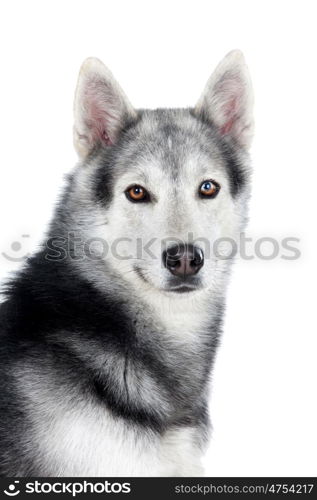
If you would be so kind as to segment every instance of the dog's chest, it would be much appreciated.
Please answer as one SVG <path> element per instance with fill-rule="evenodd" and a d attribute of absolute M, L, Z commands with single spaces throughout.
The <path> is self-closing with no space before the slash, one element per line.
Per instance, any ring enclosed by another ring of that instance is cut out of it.
<path fill-rule="evenodd" d="M 209 333 L 209 327 L 212 321 L 213 312 L 210 307 L 210 302 L 207 295 L 198 300 L 186 299 L 185 297 L 182 302 L 172 301 L 167 297 L 161 297 L 150 294 L 142 299 L 147 304 L 147 308 L 143 309 L 139 309 L 137 315 L 142 325 L 151 325 L 154 323 L 160 335 L 166 336 L 170 340 L 175 340 L 176 344 L 187 344 L 188 348 L 194 351 L 197 345 L 202 341 L 202 337 Z M 152 322 L 154 317 L 156 321 Z"/>
<path fill-rule="evenodd" d="M 50 435 L 44 432 L 40 438 L 41 459 L 51 474 L 66 476 L 162 476 L 185 475 L 198 475 L 202 472 L 200 466 L 200 451 L 197 444 L 198 438 L 198 429 L 186 427 L 168 431 L 163 435 L 157 435 L 144 429 L 127 424 L 123 421 L 115 418 L 106 412 L 95 411 L 91 408 L 81 409 L 77 414 L 73 412 L 61 414 L 51 427 Z"/>

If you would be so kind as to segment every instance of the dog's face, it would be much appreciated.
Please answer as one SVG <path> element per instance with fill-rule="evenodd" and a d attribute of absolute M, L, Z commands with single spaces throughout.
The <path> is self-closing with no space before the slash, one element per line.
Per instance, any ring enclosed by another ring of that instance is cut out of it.
<path fill-rule="evenodd" d="M 169 110 L 135 111 L 107 69 L 98 60 L 90 59 L 85 62 L 81 71 L 75 99 L 75 145 L 83 161 L 77 173 L 78 205 L 76 209 L 84 227 L 83 234 L 93 242 L 94 256 L 131 283 L 171 294 L 189 292 L 212 287 L 216 273 L 221 272 L 236 249 L 235 245 L 245 217 L 248 188 L 248 148 L 252 132 L 252 95 L 245 63 L 239 52 L 233 52 L 226 57 L 209 80 L 205 90 L 196 107 L 191 110 Z"/>

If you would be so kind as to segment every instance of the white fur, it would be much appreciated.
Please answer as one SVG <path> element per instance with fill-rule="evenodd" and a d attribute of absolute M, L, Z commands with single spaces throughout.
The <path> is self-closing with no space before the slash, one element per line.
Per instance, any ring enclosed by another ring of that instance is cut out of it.
<path fill-rule="evenodd" d="M 186 427 L 171 429 L 161 436 L 149 431 L 145 431 L 114 417 L 105 409 L 97 406 L 89 400 L 82 401 L 72 397 L 73 395 L 61 387 L 57 387 L 54 381 L 46 378 L 44 385 L 40 376 L 32 366 L 25 366 L 14 371 L 14 376 L 19 384 L 26 407 L 29 407 L 30 423 L 29 433 L 37 448 L 37 459 L 39 466 L 47 475 L 68 476 L 192 476 L 202 475 L 201 458 L 201 451 L 197 443 L 198 439 L 196 428 Z M 36 430 L 34 439 L 32 432 L 33 428 Z"/>

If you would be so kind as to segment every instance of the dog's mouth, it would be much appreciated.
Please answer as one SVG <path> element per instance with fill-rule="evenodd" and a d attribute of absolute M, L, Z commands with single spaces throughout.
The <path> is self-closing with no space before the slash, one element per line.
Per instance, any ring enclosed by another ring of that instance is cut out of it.
<path fill-rule="evenodd" d="M 181 294 L 185 293 L 189 293 L 197 290 L 201 288 L 202 287 L 183 285 L 179 285 L 181 286 L 175 287 L 164 288 L 163 290 L 167 292 L 172 292 Z"/>
<path fill-rule="evenodd" d="M 190 279 L 185 280 L 178 278 L 173 278 L 169 281 L 168 286 L 163 288 L 159 288 L 160 291 L 164 292 L 180 294 L 184 294 L 193 292 L 202 289 L 201 281 L 195 277 L 191 277 Z M 139 278 L 150 286 L 154 286 L 146 276 L 142 269 L 138 266 L 134 266 L 134 269 Z"/>
<path fill-rule="evenodd" d="M 202 289 L 202 287 L 201 280 L 194 277 L 192 277 L 184 280 L 182 279 L 177 278 L 173 278 L 169 281 L 168 286 L 164 288 L 164 291 L 182 294 L 184 293 L 188 293 L 196 291 Z"/>

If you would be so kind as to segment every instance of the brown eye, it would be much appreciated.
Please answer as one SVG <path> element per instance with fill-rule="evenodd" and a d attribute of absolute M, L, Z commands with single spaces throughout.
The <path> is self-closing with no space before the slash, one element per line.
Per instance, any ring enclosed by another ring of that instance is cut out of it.
<path fill-rule="evenodd" d="M 133 202 L 144 202 L 149 201 L 149 195 L 145 188 L 142 188 L 144 187 L 137 185 L 136 185 L 129 187 L 125 192 L 128 199 Z"/>
<path fill-rule="evenodd" d="M 200 197 L 207 198 L 214 198 L 218 193 L 220 189 L 220 185 L 216 182 L 212 180 L 205 180 L 201 185 L 199 189 L 199 193 Z"/>

